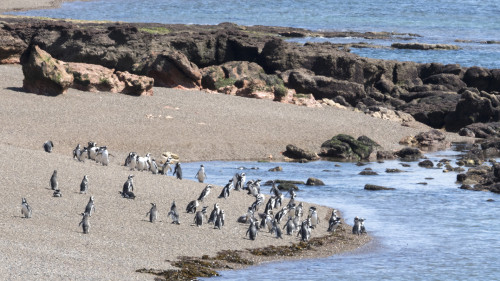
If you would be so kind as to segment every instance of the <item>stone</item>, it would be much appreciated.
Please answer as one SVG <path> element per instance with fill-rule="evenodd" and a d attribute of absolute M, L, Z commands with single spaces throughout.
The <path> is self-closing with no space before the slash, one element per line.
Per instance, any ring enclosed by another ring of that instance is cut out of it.
<path fill-rule="evenodd" d="M 21 58 L 22 69 L 24 74 L 23 87 L 26 91 L 38 94 L 54 96 L 66 93 L 68 89 L 73 83 L 73 76 L 66 71 L 66 68 L 64 63 L 54 58 L 48 53 L 35 45 L 32 45 L 24 52 Z"/>
<path fill-rule="evenodd" d="M 456 50 L 460 49 L 460 47 L 455 45 L 443 44 L 436 44 L 416 43 L 395 43 L 391 44 L 392 49 L 393 48 L 400 49 L 405 49 L 426 50 Z"/>
<path fill-rule="evenodd" d="M 396 158 L 393 151 L 379 151 L 381 150 L 377 151 L 376 156 L 377 159 L 384 159 L 391 160 Z"/>
<path fill-rule="evenodd" d="M 386 173 L 400 173 L 405 172 L 405 171 L 398 169 L 393 169 L 387 168 L 386 171 Z"/>
<path fill-rule="evenodd" d="M 434 163 L 430 160 L 425 160 L 420 162 L 419 161 L 418 166 L 427 168 L 431 168 L 434 167 Z"/>
<path fill-rule="evenodd" d="M 413 161 L 417 160 L 422 156 L 422 152 L 417 148 L 406 147 L 396 152 L 396 155 L 402 159 L 402 160 L 409 161 Z"/>
<path fill-rule="evenodd" d="M 202 75 L 197 65 L 189 61 L 189 60 L 183 53 L 176 51 L 171 51 L 167 52 L 164 52 L 156 57 L 156 59 L 148 65 L 146 71 L 148 76 L 154 78 L 155 86 L 166 87 L 172 87 L 170 88 L 181 87 L 191 89 L 199 89 L 201 86 Z"/>
<path fill-rule="evenodd" d="M 104 91 L 115 93 L 120 93 L 125 87 L 125 83 L 119 80 L 113 69 L 110 69 L 99 65 L 68 62 L 66 65 L 66 69 L 69 74 L 73 75 L 74 79 L 73 83 L 70 87 L 85 91 L 95 92 Z"/>
<path fill-rule="evenodd" d="M 138 96 L 153 96 L 153 91 L 154 79 L 149 77 L 132 74 L 126 71 L 122 72 L 120 71 L 116 71 L 116 76 L 117 74 L 118 79 L 124 83 L 124 87 L 121 92 L 125 94 L 133 95 Z"/>
<path fill-rule="evenodd" d="M 274 172 L 278 172 L 283 171 L 283 168 L 281 166 L 277 166 L 277 167 L 272 168 L 267 171 Z"/>
<path fill-rule="evenodd" d="M 355 139 L 351 136 L 343 134 L 335 135 L 332 139 L 324 142 L 321 146 L 321 150 L 320 155 L 326 157 L 330 157 L 348 159 L 368 159 L 373 151 L 379 146 L 377 143 L 365 136 L 362 136 L 357 139 Z"/>
<path fill-rule="evenodd" d="M 376 185 L 370 184 L 366 184 L 364 187 L 365 190 L 373 191 L 388 190 L 395 190 L 395 188 L 387 187 Z"/>
<path fill-rule="evenodd" d="M 290 144 L 286 146 L 286 151 L 282 154 L 285 156 L 294 159 L 298 159 L 315 160 L 319 159 L 319 157 L 316 153 L 309 151 L 307 151 L 294 145 Z"/>
<path fill-rule="evenodd" d="M 307 179 L 306 184 L 306 185 L 311 186 L 321 186 L 325 185 L 324 182 L 319 179 L 310 177 L 310 178 Z"/>

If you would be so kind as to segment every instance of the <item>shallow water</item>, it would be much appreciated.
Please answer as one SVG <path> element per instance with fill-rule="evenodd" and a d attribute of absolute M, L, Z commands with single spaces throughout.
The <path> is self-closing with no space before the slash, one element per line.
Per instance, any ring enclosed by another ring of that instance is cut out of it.
<path fill-rule="evenodd" d="M 223 1 L 209 0 L 200 1 L 170 0 L 97 0 L 91 1 L 63 3 L 60 9 L 48 9 L 13 13 L 23 15 L 90 20 L 103 20 L 133 22 L 145 22 L 199 24 L 217 24 L 223 22 L 232 22 L 243 25 L 263 25 L 301 27 L 315 30 L 368 31 L 382 31 L 418 34 L 424 36 L 413 41 L 428 43 L 458 44 L 462 49 L 458 51 L 424 51 L 380 49 L 353 49 L 352 52 L 367 57 L 425 62 L 457 63 L 466 66 L 481 66 L 491 68 L 500 68 L 500 44 L 482 44 L 477 42 L 492 40 L 500 42 L 500 1 L 494 0 L 403 0 L 374 0 L 370 1 L 354 0 L 329 0 L 323 1 L 283 0 L 271 1 L 258 0 L 252 1 L 230 0 Z M 456 43 L 456 40 L 471 40 L 471 43 Z M 394 41 L 386 41 L 382 45 L 389 45 Z M 358 37 L 354 41 L 364 41 Z M 330 39 L 335 43 L 340 39 Z"/>
<path fill-rule="evenodd" d="M 352 223 L 354 216 L 364 217 L 367 231 L 375 238 L 373 242 L 355 252 L 326 258 L 284 262 L 274 262 L 236 271 L 226 271 L 215 280 L 268 280 L 278 278 L 282 280 L 330 280 L 354 275 L 365 280 L 500 280 L 500 273 L 496 268 L 500 251 L 500 221 L 497 216 L 500 210 L 500 195 L 491 193 L 461 190 L 455 182 L 456 173 L 443 173 L 442 169 L 429 169 L 418 167 L 417 162 L 410 162 L 411 167 L 402 167 L 398 161 L 373 162 L 361 167 L 351 163 L 340 163 L 320 161 L 303 164 L 294 163 L 220 162 L 203 162 L 207 170 L 208 182 L 223 185 L 237 172 L 245 172 L 248 179 L 260 179 L 264 180 L 281 179 L 306 181 L 309 176 L 324 180 L 325 186 L 309 186 L 299 185 L 298 199 L 341 209 L 347 222 Z M 447 151 L 430 154 L 428 158 L 435 162 L 443 158 L 454 159 L 458 152 Z M 397 188 L 392 191 L 366 191 L 362 188 L 368 183 Z M 184 175 L 193 177 L 201 163 L 185 163 L 183 167 Z M 368 166 L 379 174 L 375 176 L 362 176 L 357 174 Z M 399 168 L 405 173 L 385 173 L 386 168 Z M 269 172 L 268 169 L 278 166 L 283 166 L 283 172 Z M 262 190 L 267 193 L 269 188 L 263 185 Z M 240 171 L 237 167 L 247 167 Z M 491 198 L 496 202 L 487 202 Z M 328 227 L 324 221 L 322 227 Z"/>

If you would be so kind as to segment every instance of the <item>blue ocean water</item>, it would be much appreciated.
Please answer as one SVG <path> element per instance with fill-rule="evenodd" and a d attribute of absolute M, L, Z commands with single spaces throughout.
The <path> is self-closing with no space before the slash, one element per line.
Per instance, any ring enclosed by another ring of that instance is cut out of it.
<path fill-rule="evenodd" d="M 496 0 L 373 0 L 369 1 L 355 0 L 330 0 L 322 1 L 290 0 L 286 1 L 280 0 L 272 1 L 258 0 L 252 1 L 230 0 L 223 1 L 211 0 L 195 0 L 191 1 L 181 0 L 96 0 L 63 3 L 60 9 L 37 10 L 13 13 L 23 15 L 90 20 L 103 20 L 133 22 L 145 22 L 199 24 L 217 24 L 223 22 L 232 22 L 243 25 L 265 25 L 299 27 L 317 30 L 366 31 L 383 31 L 405 33 L 415 33 L 423 36 L 411 40 L 410 42 L 453 44 L 462 47 L 456 51 L 428 51 L 377 49 L 352 49 L 352 52 L 368 57 L 385 59 L 406 60 L 421 62 L 438 62 L 446 64 L 458 63 L 464 66 L 479 66 L 500 69 L 500 1 Z M 303 41 L 326 40 L 339 43 L 348 40 L 355 42 L 367 41 L 361 38 L 335 39 L 307 38 Z M 374 43 L 388 46 L 395 42 L 408 42 L 397 39 Z M 464 39 L 467 43 L 455 42 Z M 487 45 L 486 41 L 494 42 Z"/>
<path fill-rule="evenodd" d="M 341 209 L 345 220 L 351 224 L 355 216 L 364 217 L 367 231 L 375 238 L 373 242 L 354 252 L 325 258 L 282 262 L 273 262 L 236 271 L 224 271 L 215 280 L 344 280 L 348 279 L 373 280 L 500 280 L 500 272 L 497 268 L 498 258 L 500 254 L 500 226 L 498 215 L 500 208 L 500 195 L 492 193 L 461 190 L 455 182 L 457 172 L 444 173 L 442 169 L 418 167 L 417 162 L 407 162 L 411 167 L 403 167 L 400 161 L 393 160 L 382 163 L 372 162 L 360 167 L 352 163 L 338 163 L 322 161 L 303 163 L 221 162 L 187 163 L 183 164 L 184 175 L 193 177 L 201 163 L 206 169 L 208 182 L 224 186 L 235 172 L 245 172 L 248 179 L 260 179 L 264 182 L 268 180 L 281 179 L 306 181 L 309 176 L 323 180 L 326 186 L 311 186 L 299 185 L 297 199 Z M 450 150 L 427 155 L 436 164 L 442 158 L 451 159 L 453 166 L 458 153 Z M 367 191 L 362 188 L 368 183 L 397 188 L 391 191 Z M 380 174 L 375 176 L 362 176 L 357 173 L 368 167 Z M 406 171 L 402 173 L 386 173 L 386 168 L 396 168 Z M 283 172 L 271 172 L 267 170 L 277 166 L 283 166 Z M 269 192 L 269 187 L 261 186 L 264 193 Z M 496 200 L 489 203 L 488 199 Z"/>

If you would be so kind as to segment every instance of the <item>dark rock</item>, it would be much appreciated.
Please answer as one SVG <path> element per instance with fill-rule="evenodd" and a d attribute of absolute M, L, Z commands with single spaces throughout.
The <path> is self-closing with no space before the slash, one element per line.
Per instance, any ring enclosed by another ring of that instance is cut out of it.
<path fill-rule="evenodd" d="M 348 159 L 368 159 L 375 148 L 378 144 L 368 138 L 364 136 L 355 139 L 348 135 L 340 134 L 335 136 L 331 139 L 327 141 L 322 144 L 320 153 L 322 156 L 329 157 Z"/>
<path fill-rule="evenodd" d="M 467 87 L 467 84 L 460 79 L 457 75 L 452 74 L 440 73 L 442 74 L 438 74 L 432 75 L 424 79 L 423 82 L 425 84 L 433 84 L 442 85 L 446 88 L 451 91 L 458 91 L 463 88 Z"/>
<path fill-rule="evenodd" d="M 381 186 L 369 184 L 366 184 L 364 187 L 365 190 L 375 191 L 384 190 L 395 190 L 395 188 L 393 188 Z"/>
<path fill-rule="evenodd" d="M 466 174 L 458 174 L 457 177 L 457 182 L 464 182 L 466 180 L 467 176 Z"/>
<path fill-rule="evenodd" d="M 421 159 L 422 154 L 420 150 L 416 148 L 406 147 L 396 152 L 396 155 L 402 159 L 402 160 L 409 161 L 414 161 L 419 159 L 420 157 Z"/>
<path fill-rule="evenodd" d="M 66 93 L 67 89 L 73 84 L 73 76 L 66 71 L 66 68 L 64 63 L 54 58 L 48 53 L 44 51 L 37 46 L 31 45 L 21 57 L 22 69 L 24 74 L 23 87 L 26 91 L 32 92 L 38 94 L 55 96 Z"/>
<path fill-rule="evenodd" d="M 434 167 L 434 165 L 432 161 L 428 160 L 426 160 L 419 162 L 418 165 L 419 166 L 421 167 L 430 168 Z"/>
<path fill-rule="evenodd" d="M 490 122 L 488 123 L 474 123 L 466 126 L 459 130 L 458 134 L 462 136 L 466 136 L 480 138 L 489 138 L 500 137 L 500 122 Z"/>
<path fill-rule="evenodd" d="M 492 165 L 493 169 L 493 173 L 494 177 L 500 180 L 500 163 L 496 163 Z"/>
<path fill-rule="evenodd" d="M 285 156 L 294 159 L 298 159 L 315 160 L 319 159 L 319 157 L 316 153 L 308 151 L 307 151 L 296 146 L 291 144 L 287 145 L 286 150 L 283 154 Z"/>
<path fill-rule="evenodd" d="M 494 90 L 498 90 L 498 88 L 494 89 L 493 90 L 491 86 L 492 82 L 492 78 L 490 70 L 484 68 L 478 67 L 471 67 L 466 70 L 463 80 L 467 85 L 467 86 L 472 88 L 476 88 L 481 91 L 482 90 L 489 91 Z"/>
<path fill-rule="evenodd" d="M 459 47 L 455 45 L 441 44 L 436 44 L 416 43 L 395 43 L 391 44 L 392 49 L 393 48 L 400 49 L 404 49 L 425 50 L 456 50 L 460 49 Z"/>
<path fill-rule="evenodd" d="M 5 29 L 0 29 L 0 64 L 8 64 L 19 63 L 21 55 L 25 50 L 29 46 L 22 40 L 14 36 L 9 32 L 4 30 Z"/>
<path fill-rule="evenodd" d="M 281 166 L 277 166 L 277 167 L 272 168 L 267 171 L 274 172 L 283 171 L 283 168 Z"/>
<path fill-rule="evenodd" d="M 434 129 L 429 131 L 420 133 L 415 136 L 415 140 L 417 141 L 417 145 L 420 147 L 430 147 L 445 148 L 450 146 L 450 142 L 445 141 L 446 137 L 443 132 L 436 129 Z"/>
<path fill-rule="evenodd" d="M 312 178 L 308 178 L 306 182 L 306 185 L 313 186 L 321 186 L 325 185 L 320 179 L 314 178 L 310 177 Z"/>
<path fill-rule="evenodd" d="M 286 190 L 284 191 L 295 190 L 295 191 L 299 190 L 298 186 L 292 183 L 287 182 L 283 182 L 283 183 L 278 184 L 277 188 L 280 190 Z"/>
<path fill-rule="evenodd" d="M 396 158 L 394 154 L 394 152 L 390 151 L 379 151 L 381 150 L 377 151 L 377 156 L 376 154 L 377 159 L 385 159 L 389 160 L 394 159 Z"/>
<path fill-rule="evenodd" d="M 300 185 L 304 185 L 307 184 L 303 181 L 284 180 L 277 179 L 275 180 L 274 180 L 276 184 L 287 184 Z M 271 186 L 273 181 L 271 180 L 267 181 L 262 185 L 267 186 Z"/>
<path fill-rule="evenodd" d="M 400 173 L 405 172 L 405 171 L 398 169 L 393 169 L 387 168 L 386 171 L 386 173 Z"/>
<path fill-rule="evenodd" d="M 378 175 L 378 173 L 374 171 L 370 168 L 367 168 L 365 169 L 358 174 L 360 175 Z"/>
<path fill-rule="evenodd" d="M 435 128 L 442 128 L 446 123 L 447 116 L 454 112 L 460 99 L 460 96 L 453 92 L 429 92 L 426 97 L 418 98 L 412 100 L 398 109 L 410 114 L 418 121 Z"/>
<path fill-rule="evenodd" d="M 411 167 L 411 165 L 410 164 L 402 163 L 398 163 L 404 167 Z"/>
<path fill-rule="evenodd" d="M 199 89 L 201 85 L 202 75 L 196 64 L 190 62 L 184 54 L 176 51 L 171 52 L 165 52 L 157 56 L 155 60 L 151 64 L 146 66 L 146 72 L 148 76 L 154 78 L 155 86 L 166 87 L 174 87 L 181 86 L 187 88 Z"/>

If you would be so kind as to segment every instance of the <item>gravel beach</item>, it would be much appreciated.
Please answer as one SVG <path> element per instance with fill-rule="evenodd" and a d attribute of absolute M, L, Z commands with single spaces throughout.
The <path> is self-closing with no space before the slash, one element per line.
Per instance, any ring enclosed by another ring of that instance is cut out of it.
<path fill-rule="evenodd" d="M 397 142 L 404 137 L 428 130 L 427 126 L 417 123 L 408 128 L 394 122 L 373 118 L 360 113 L 330 107 L 310 108 L 261 100 L 195 91 L 155 88 L 153 97 L 135 97 L 119 94 L 82 92 L 71 88 L 66 95 L 55 97 L 40 96 L 24 92 L 22 88 L 23 73 L 20 65 L 0 65 L 0 124 L 1 186 L 4 192 L 0 209 L 2 235 L 0 239 L 0 275 L 6 280 L 152 280 L 154 276 L 135 272 L 139 268 L 172 269 L 167 260 L 174 260 L 181 256 L 213 256 L 220 250 L 237 250 L 274 245 L 288 245 L 299 241 L 296 236 L 285 236 L 281 241 L 262 231 L 255 242 L 244 237 L 248 226 L 236 222 L 237 217 L 244 214 L 255 199 L 244 192 L 232 192 L 230 199 L 216 199 L 222 187 L 217 187 L 203 203 L 211 210 L 214 203 L 218 202 L 226 212 L 226 225 L 221 231 L 206 225 L 200 228 L 192 226 L 193 215 L 185 213 L 185 205 L 199 195 L 205 185 L 188 179 L 180 181 L 172 177 L 156 176 L 148 172 L 133 172 L 137 198 L 133 200 L 123 199 L 118 193 L 131 171 L 122 165 L 127 154 L 133 150 L 141 155 L 148 153 L 159 159 L 162 152 L 170 151 L 180 156 L 181 162 L 217 160 L 280 160 L 287 144 L 318 152 L 321 143 L 339 133 L 355 136 L 367 135 L 387 150 L 402 148 Z M 109 166 L 101 166 L 92 161 L 78 162 L 72 158 L 72 151 L 76 144 L 86 145 L 87 141 L 95 141 L 99 145 L 106 145 L 113 156 Z M 326 256 L 355 249 L 369 241 L 368 236 L 354 237 L 349 242 L 327 247 L 319 251 L 309 252 L 297 258 Z M 57 4 L 62 1 L 8 1 L 0 2 L 0 11 L 46 7 Z M 91 229 L 88 235 L 83 234 L 78 224 L 90 195 L 95 197 L 96 211 L 90 219 Z M 63 194 L 61 198 L 53 198 L 48 181 L 54 169 L 58 171 L 60 188 Z M 312 237 L 326 236 L 328 208 L 319 206 L 318 212 L 324 223 L 313 231 Z M 166 216 L 172 200 L 176 201 L 180 214 L 181 225 L 172 225 Z M 153 224 L 148 222 L 146 216 L 151 202 L 156 203 L 160 213 L 159 221 Z M 21 200 L 25 196 L 33 209 L 33 217 L 28 219 L 21 218 Z M 78 193 L 80 183 L 84 175 L 89 175 L 89 193 L 84 195 Z M 54 141 L 54 152 L 49 154 L 43 151 L 42 144 L 48 140 Z M 456 134 L 447 134 L 449 141 L 460 140 Z M 312 204 L 305 203 L 306 210 Z M 253 258 L 258 262 L 265 259 Z"/>

